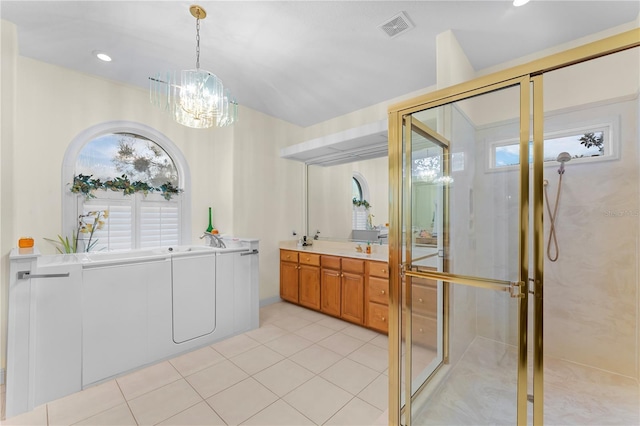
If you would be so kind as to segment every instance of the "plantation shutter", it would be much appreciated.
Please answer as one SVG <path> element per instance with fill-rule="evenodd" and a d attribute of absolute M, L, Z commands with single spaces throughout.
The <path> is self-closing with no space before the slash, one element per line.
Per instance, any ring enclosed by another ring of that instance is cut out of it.
<path fill-rule="evenodd" d="M 140 216 L 139 225 L 139 247 L 145 248 L 176 245 L 179 244 L 179 212 L 178 203 L 163 200 L 157 202 L 142 200 L 139 212 Z"/>

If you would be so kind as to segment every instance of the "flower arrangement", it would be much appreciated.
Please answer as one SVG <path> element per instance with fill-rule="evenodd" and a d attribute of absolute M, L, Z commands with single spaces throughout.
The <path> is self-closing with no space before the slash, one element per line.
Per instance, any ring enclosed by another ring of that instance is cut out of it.
<path fill-rule="evenodd" d="M 79 215 L 78 220 L 78 226 L 75 233 L 69 241 L 69 238 L 58 235 L 58 240 L 46 238 L 44 239 L 57 245 L 56 250 L 60 253 L 65 254 L 78 252 L 78 242 L 82 239 L 79 234 L 88 234 L 89 237 L 84 247 L 84 252 L 88 252 L 95 247 L 99 240 L 93 240 L 94 231 L 102 229 L 109 214 L 108 210 L 99 210 L 97 211 L 91 211 L 86 214 Z"/>
<path fill-rule="evenodd" d="M 145 196 L 149 193 L 154 191 L 161 192 L 163 197 L 167 200 L 171 200 L 172 197 L 182 192 L 183 190 L 174 186 L 171 182 L 166 182 L 158 187 L 154 187 L 145 182 L 139 181 L 131 182 L 127 176 L 123 174 L 122 176 L 102 182 L 100 179 L 93 179 L 91 175 L 78 174 L 74 179 L 71 188 L 71 192 L 84 195 L 86 199 L 95 198 L 94 191 L 99 189 L 104 190 L 120 191 L 125 195 L 130 195 L 141 191 Z"/>
<path fill-rule="evenodd" d="M 359 207 L 364 207 L 365 209 L 369 209 L 371 206 L 368 202 L 367 200 L 358 200 L 355 196 L 352 200 L 354 206 Z"/>

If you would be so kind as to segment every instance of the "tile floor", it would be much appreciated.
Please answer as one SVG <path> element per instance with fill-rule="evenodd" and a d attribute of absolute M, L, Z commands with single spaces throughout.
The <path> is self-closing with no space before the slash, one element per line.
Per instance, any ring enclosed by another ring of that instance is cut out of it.
<path fill-rule="evenodd" d="M 386 425 L 388 398 L 387 354 L 388 342 L 387 336 L 283 302 L 262 308 L 260 328 L 85 390 L 39 407 L 29 413 L 0 422 L 6 425 L 238 425 Z M 446 425 L 515 424 L 515 377 L 516 355 L 514 348 L 478 336 L 423 406 L 417 408 L 413 424 L 430 425 Z M 640 389 L 638 381 L 545 356 L 545 425 L 640 425 Z M 414 368 L 420 360 L 426 365 L 434 353 L 424 351 L 414 353 Z M 2 417 L 4 413 L 5 389 L 2 385 Z"/>
<path fill-rule="evenodd" d="M 237 425 L 369 425 L 386 423 L 388 344 L 388 336 L 290 304 L 282 302 L 261 308 L 261 328 L 251 331 L 104 383 L 41 406 L 30 412 L 1 422 L 6 425 Z"/>

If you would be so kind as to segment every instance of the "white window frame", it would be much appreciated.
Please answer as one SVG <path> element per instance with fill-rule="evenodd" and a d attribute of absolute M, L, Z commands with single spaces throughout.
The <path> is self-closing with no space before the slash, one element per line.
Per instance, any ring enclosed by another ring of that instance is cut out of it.
<path fill-rule="evenodd" d="M 619 126 L 618 124 L 619 120 L 615 116 L 610 118 L 596 122 L 590 122 L 573 125 L 572 127 L 558 130 L 545 132 L 544 137 L 545 142 L 548 140 L 588 133 L 603 132 L 604 154 L 599 156 L 572 158 L 572 164 L 588 163 L 614 160 L 619 158 Z M 496 149 L 503 146 L 515 145 L 519 144 L 519 140 L 516 138 L 490 142 L 487 151 L 487 172 L 517 170 L 520 165 L 496 166 Z M 557 162 L 553 160 L 544 161 L 544 167 L 557 167 Z"/>
<path fill-rule="evenodd" d="M 367 230 L 368 214 L 369 216 L 368 210 L 362 206 L 358 207 L 353 204 L 352 217 L 352 230 Z M 362 196 L 362 200 L 369 201 L 370 193 L 368 184 L 365 178 L 360 172 L 354 171 L 352 174 L 352 179 L 355 179 L 360 185 L 361 192 Z"/>
<path fill-rule="evenodd" d="M 78 215 L 82 212 L 84 201 L 83 195 L 70 192 L 70 185 L 77 173 L 75 169 L 77 157 L 87 143 L 101 136 L 112 133 L 128 133 L 142 136 L 161 146 L 173 160 L 177 170 L 179 187 L 185 191 L 174 197 L 173 203 L 178 203 L 179 209 L 179 244 L 187 244 L 191 242 L 191 220 L 190 171 L 186 159 L 180 150 L 170 139 L 160 132 L 150 127 L 140 123 L 128 121 L 110 121 L 93 126 L 83 131 L 74 138 L 65 152 L 63 161 L 61 185 L 62 191 L 62 235 L 73 235 L 77 228 Z M 147 201 L 154 202 L 158 200 L 165 201 L 160 194 L 148 194 Z M 136 234 L 133 238 L 134 242 L 139 240 L 139 229 L 135 222 L 137 214 L 133 218 L 133 227 Z M 110 198 L 112 195 L 101 194 L 102 191 L 98 191 L 94 194 L 98 197 Z M 135 194 L 130 197 L 144 197 L 140 194 Z M 133 204 L 140 201 L 132 200 Z M 124 197 L 119 192 L 118 197 Z M 134 245 L 134 249 L 139 247 Z"/>

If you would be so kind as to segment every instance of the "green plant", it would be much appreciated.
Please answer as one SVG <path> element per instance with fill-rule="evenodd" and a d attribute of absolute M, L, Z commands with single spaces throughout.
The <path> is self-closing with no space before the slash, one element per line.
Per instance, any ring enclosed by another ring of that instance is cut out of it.
<path fill-rule="evenodd" d="M 359 207 L 363 206 L 365 209 L 369 209 L 371 206 L 368 202 L 367 200 L 358 200 L 355 196 L 352 200 L 354 206 Z"/>
<path fill-rule="evenodd" d="M 64 238 L 60 235 L 58 235 L 58 240 L 51 239 L 47 238 L 43 238 L 46 240 L 56 245 L 56 249 L 59 253 L 64 254 L 75 253 L 77 249 L 77 240 L 75 235 L 72 236 L 72 241 L 69 241 L 69 237 L 64 237 Z"/>
<path fill-rule="evenodd" d="M 602 134 L 597 136 L 591 132 L 587 132 L 583 136 L 579 138 L 580 144 L 584 145 L 586 148 L 590 148 L 593 146 L 597 147 L 601 153 L 604 152 L 604 147 L 603 138 Z"/>
<path fill-rule="evenodd" d="M 58 240 L 44 238 L 45 240 L 57 245 L 56 250 L 60 253 L 65 254 L 78 252 L 78 243 L 80 240 L 80 234 L 88 234 L 89 236 L 88 240 L 84 248 L 84 252 L 88 252 L 95 247 L 99 240 L 93 240 L 94 232 L 103 228 L 105 223 L 104 219 L 107 219 L 109 214 L 107 210 L 99 210 L 97 211 L 91 211 L 86 214 L 79 215 L 78 220 L 78 225 L 75 233 L 72 237 L 70 242 L 69 237 L 58 235 Z"/>
<path fill-rule="evenodd" d="M 91 175 L 86 175 L 80 174 L 75 176 L 71 188 L 71 193 L 83 194 L 86 199 L 95 198 L 94 191 L 99 189 L 102 190 L 121 191 L 125 195 L 130 195 L 141 191 L 145 196 L 151 192 L 157 191 L 162 193 L 163 198 L 170 200 L 175 195 L 177 195 L 184 190 L 176 187 L 169 181 L 159 187 L 155 187 L 146 182 L 139 181 L 131 182 L 128 177 L 124 174 L 114 179 L 110 179 L 103 182 L 99 179 L 93 179 Z"/>

